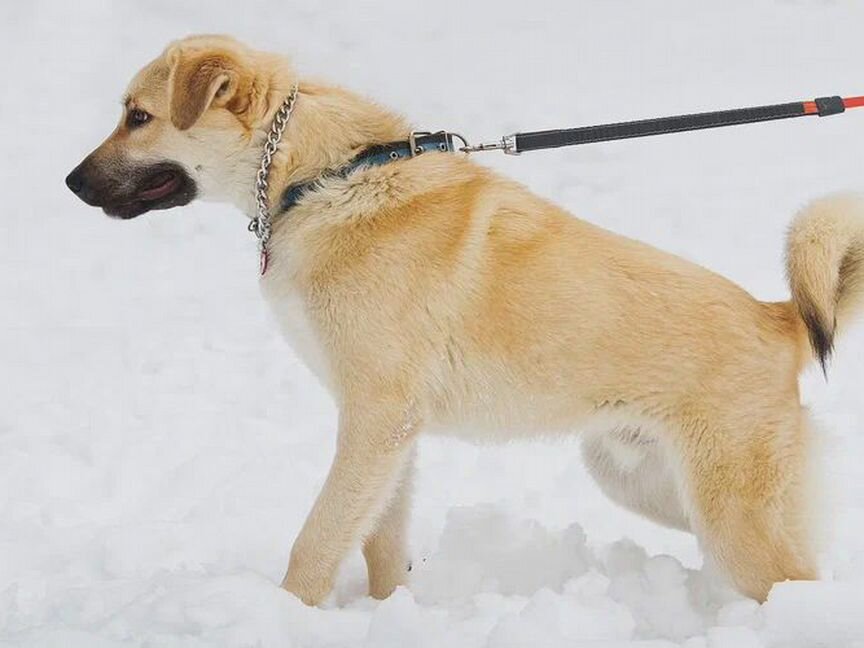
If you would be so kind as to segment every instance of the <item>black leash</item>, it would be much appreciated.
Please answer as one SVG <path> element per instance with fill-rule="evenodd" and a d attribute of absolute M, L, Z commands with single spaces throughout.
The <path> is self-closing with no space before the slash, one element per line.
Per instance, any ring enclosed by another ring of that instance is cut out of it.
<path fill-rule="evenodd" d="M 817 98 L 813 101 L 799 102 L 675 116 L 574 128 L 517 133 L 502 137 L 500 141 L 463 146 L 460 150 L 464 152 L 477 152 L 491 150 L 501 150 L 509 154 L 517 154 L 528 151 L 562 147 L 696 130 L 707 129 L 815 115 L 822 117 L 842 113 L 849 108 L 864 107 L 864 97 L 843 98 L 838 96 Z"/>
<path fill-rule="evenodd" d="M 328 171 L 315 178 L 288 186 L 281 195 L 279 211 L 286 212 L 296 205 L 306 194 L 315 190 L 324 179 L 336 177 L 346 177 L 362 167 L 377 166 L 411 158 L 429 152 L 463 152 L 468 153 L 492 150 L 502 150 L 506 153 L 515 155 L 529 151 L 713 128 L 815 115 L 822 117 L 842 113 L 848 108 L 864 107 L 864 96 L 847 98 L 832 96 L 808 101 L 676 116 L 575 128 L 517 133 L 502 137 L 500 141 L 471 145 L 461 134 L 449 132 L 412 132 L 407 140 L 380 144 L 368 148 L 342 167 Z M 462 141 L 463 146 L 459 147 L 456 140 Z"/>

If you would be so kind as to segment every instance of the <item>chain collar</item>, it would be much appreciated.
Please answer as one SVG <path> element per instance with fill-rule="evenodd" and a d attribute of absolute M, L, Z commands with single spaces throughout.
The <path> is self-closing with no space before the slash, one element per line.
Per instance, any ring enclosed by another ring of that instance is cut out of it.
<path fill-rule="evenodd" d="M 294 107 L 298 93 L 298 85 L 294 84 L 289 94 L 285 99 L 275 115 L 271 127 L 264 145 L 261 163 L 256 175 L 256 195 L 257 215 L 250 221 L 248 229 L 255 234 L 259 241 L 259 270 L 262 277 L 266 271 L 268 263 L 268 251 L 267 246 L 271 233 L 271 217 L 268 202 L 268 178 L 273 159 L 288 123 Z"/>

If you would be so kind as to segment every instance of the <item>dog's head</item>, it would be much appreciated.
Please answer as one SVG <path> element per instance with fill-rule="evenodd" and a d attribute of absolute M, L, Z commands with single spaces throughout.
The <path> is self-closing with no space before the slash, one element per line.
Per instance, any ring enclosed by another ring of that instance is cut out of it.
<path fill-rule="evenodd" d="M 231 38 L 220 36 L 195 36 L 174 43 L 135 76 L 123 98 L 123 114 L 114 132 L 66 177 L 66 185 L 87 204 L 100 207 L 110 216 L 129 219 L 149 211 L 184 205 L 197 197 L 232 201 L 231 193 L 250 186 L 260 151 L 253 141 L 255 132 L 261 129 L 274 101 L 281 102 L 285 93 L 272 86 L 272 79 L 291 77 L 291 71 L 275 70 L 274 66 L 286 67 L 285 61 L 249 49 Z"/>

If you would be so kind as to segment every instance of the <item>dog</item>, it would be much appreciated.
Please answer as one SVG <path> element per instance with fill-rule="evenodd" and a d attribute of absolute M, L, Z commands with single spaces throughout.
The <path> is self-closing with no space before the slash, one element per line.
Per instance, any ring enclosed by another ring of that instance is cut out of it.
<path fill-rule="evenodd" d="M 456 152 L 430 152 L 383 164 L 345 166 L 372 147 L 410 140 L 411 130 L 403 118 L 340 87 L 299 78 L 289 61 L 222 36 L 193 36 L 173 43 L 134 77 L 124 98 L 123 116 L 113 133 L 69 175 L 65 182 L 80 199 L 121 220 L 186 204 L 196 198 L 229 202 L 256 218 L 256 179 L 264 143 L 277 112 L 298 85 L 291 115 L 271 167 L 265 196 L 272 207 L 288 188 L 305 182 L 309 187 L 286 212 L 273 214 L 262 290 L 292 347 L 331 393 L 339 408 L 337 449 L 328 477 L 291 551 L 283 587 L 309 605 L 320 604 L 332 589 L 337 567 L 351 549 L 362 544 L 372 597 L 384 598 L 408 579 L 406 541 L 416 440 L 421 433 L 446 434 L 478 442 L 580 434 L 588 468 L 612 500 L 661 524 L 690 531 L 741 593 L 761 601 L 780 580 L 817 579 L 812 428 L 799 397 L 798 374 L 813 361 L 827 363 L 836 337 L 864 302 L 864 201 L 853 195 L 818 199 L 797 216 L 787 236 L 790 301 L 766 303 L 700 266 L 585 222 Z"/>

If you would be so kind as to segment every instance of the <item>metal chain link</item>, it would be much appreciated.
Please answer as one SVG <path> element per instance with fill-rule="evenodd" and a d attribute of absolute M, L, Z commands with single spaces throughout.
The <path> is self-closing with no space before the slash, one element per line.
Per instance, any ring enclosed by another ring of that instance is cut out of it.
<path fill-rule="evenodd" d="M 258 237 L 262 259 L 266 259 L 266 247 L 271 234 L 271 217 L 268 202 L 268 178 L 273 159 L 288 123 L 295 104 L 299 87 L 295 84 L 275 115 L 265 142 L 260 166 L 256 175 L 256 194 L 257 216 L 250 221 L 248 229 Z"/>

